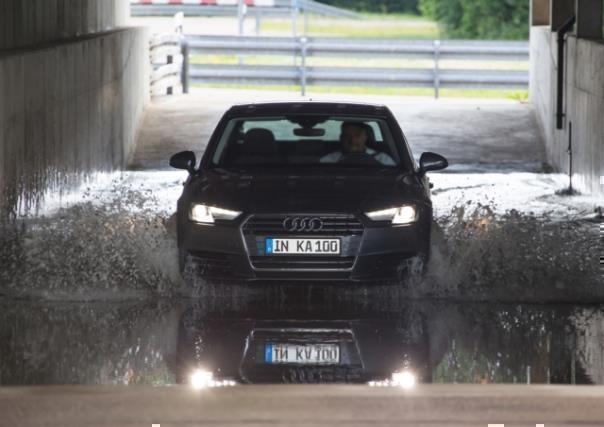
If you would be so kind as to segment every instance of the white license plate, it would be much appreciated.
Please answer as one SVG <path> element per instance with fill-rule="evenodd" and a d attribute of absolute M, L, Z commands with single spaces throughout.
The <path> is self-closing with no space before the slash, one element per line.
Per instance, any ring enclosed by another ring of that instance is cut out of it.
<path fill-rule="evenodd" d="M 307 344 L 303 345 L 289 344 L 265 344 L 265 363 L 270 364 L 298 364 L 321 365 L 339 364 L 340 360 L 340 353 L 339 345 L 335 344 Z"/>
<path fill-rule="evenodd" d="M 340 239 L 336 239 L 290 238 L 267 238 L 265 242 L 266 254 L 294 254 L 339 255 L 341 250 L 340 247 Z"/>

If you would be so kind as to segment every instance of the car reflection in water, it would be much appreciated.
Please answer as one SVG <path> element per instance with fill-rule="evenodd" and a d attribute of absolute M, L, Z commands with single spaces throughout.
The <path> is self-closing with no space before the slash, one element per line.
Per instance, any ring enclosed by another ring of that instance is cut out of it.
<path fill-rule="evenodd" d="M 184 310 L 180 320 L 176 360 L 173 366 L 177 383 L 187 383 L 195 370 L 211 373 L 216 379 L 247 383 L 368 383 L 377 381 L 380 385 L 409 380 L 409 372 L 418 383 L 564 383 L 577 384 L 602 383 L 604 375 L 604 368 L 601 364 L 604 317 L 602 309 L 565 306 L 459 304 L 443 301 L 380 301 L 374 304 L 358 300 L 346 303 L 334 297 L 329 304 L 320 295 L 318 304 L 311 304 L 303 298 L 290 297 L 285 304 L 268 301 L 248 303 L 234 310 L 217 304 L 215 310 L 193 304 Z"/>
<path fill-rule="evenodd" d="M 287 313 L 287 317 L 280 318 L 278 313 L 214 313 L 206 314 L 195 308 L 189 308 L 183 313 L 179 327 L 176 372 L 177 383 L 186 383 L 190 381 L 191 375 L 199 370 L 212 373 L 216 380 L 232 380 L 244 383 L 367 383 L 373 381 L 391 380 L 393 373 L 411 373 L 418 382 L 431 382 L 432 370 L 428 337 L 421 317 L 407 315 L 358 318 L 325 313 L 320 319 L 308 318 L 309 313 Z"/>
<path fill-rule="evenodd" d="M 294 286 L 290 289 L 275 289 L 275 293 L 262 292 L 255 296 L 126 302 L 64 303 L 0 300 L 0 385 L 55 384 L 144 384 L 163 385 L 195 381 L 197 386 L 255 383 L 363 383 L 395 379 L 401 385 L 417 382 L 450 383 L 513 383 L 604 384 L 604 307 L 591 305 L 554 305 L 498 304 L 427 300 L 409 301 L 384 295 L 366 295 Z"/>

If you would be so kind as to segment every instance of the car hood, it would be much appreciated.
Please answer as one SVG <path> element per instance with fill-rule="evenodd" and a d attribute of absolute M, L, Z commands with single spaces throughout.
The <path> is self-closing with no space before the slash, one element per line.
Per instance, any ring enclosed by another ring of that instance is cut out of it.
<path fill-rule="evenodd" d="M 359 175 L 323 174 L 243 174 L 210 172 L 192 181 L 189 187 L 191 201 L 208 204 L 245 212 L 345 212 L 362 212 L 390 207 L 394 204 L 413 201 L 418 202 L 423 199 L 421 188 L 410 175 L 398 174 L 391 172 Z"/>

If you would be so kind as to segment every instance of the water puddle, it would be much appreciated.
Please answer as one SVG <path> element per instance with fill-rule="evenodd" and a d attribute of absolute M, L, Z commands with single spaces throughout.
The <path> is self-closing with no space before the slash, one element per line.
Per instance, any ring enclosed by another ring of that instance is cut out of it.
<path fill-rule="evenodd" d="M 190 383 L 193 375 L 203 372 L 221 384 L 272 383 L 378 383 L 390 380 L 393 373 L 408 372 L 419 382 L 445 383 L 604 384 L 604 306 L 451 303 L 442 301 L 387 302 L 383 300 L 332 298 L 318 291 L 299 288 L 295 291 L 260 298 L 151 301 L 132 303 L 41 303 L 0 301 L 0 384 L 157 384 Z M 315 359 L 319 351 L 332 352 Z"/>

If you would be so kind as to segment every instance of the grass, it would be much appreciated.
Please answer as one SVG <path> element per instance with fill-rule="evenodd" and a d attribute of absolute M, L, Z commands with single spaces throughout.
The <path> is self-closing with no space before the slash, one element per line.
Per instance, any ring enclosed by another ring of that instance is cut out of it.
<path fill-rule="evenodd" d="M 407 39 L 440 39 L 440 33 L 437 23 L 422 17 L 411 15 L 394 15 L 364 14 L 364 19 L 359 20 L 349 19 L 334 19 L 319 17 L 312 15 L 309 18 L 308 36 L 325 36 L 359 38 L 384 38 Z M 291 19 L 266 19 L 261 22 L 261 35 L 291 35 Z M 302 16 L 298 20 L 297 31 L 301 35 L 304 31 L 304 18 Z"/>
<path fill-rule="evenodd" d="M 307 96 L 313 93 L 320 93 L 371 95 L 409 96 L 434 97 L 434 90 L 430 88 L 403 88 L 381 87 L 351 87 L 343 86 L 333 87 L 313 86 L 311 85 L 307 87 Z M 528 100 L 528 91 L 524 90 L 506 90 L 484 89 L 440 89 L 440 97 L 445 98 L 472 98 L 495 99 L 509 99 L 524 102 Z M 193 86 L 199 88 L 217 88 L 247 90 L 267 90 L 278 91 L 299 92 L 301 87 L 292 85 L 255 85 L 233 84 L 216 84 L 194 84 Z"/>

